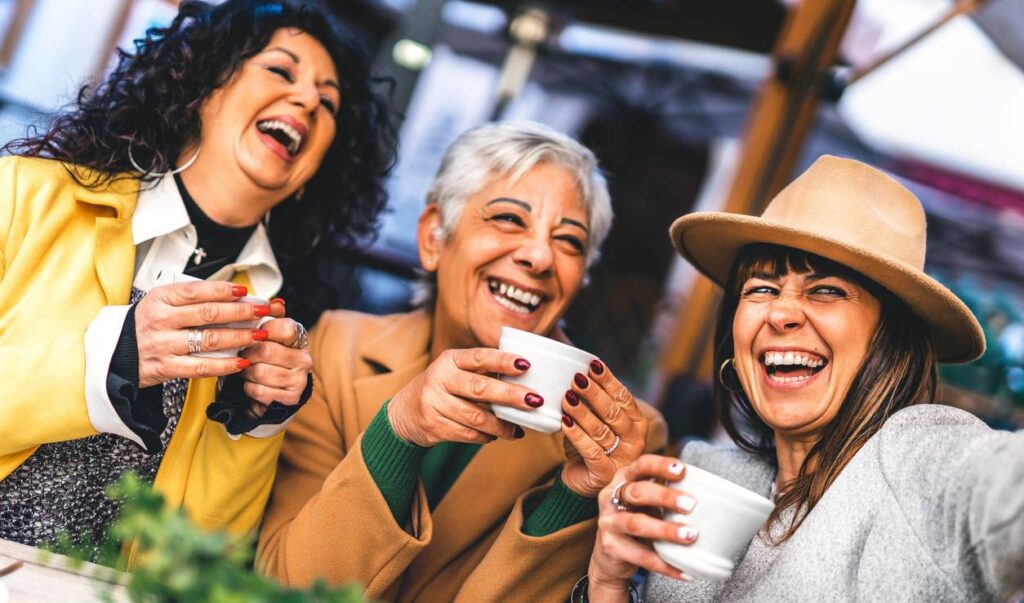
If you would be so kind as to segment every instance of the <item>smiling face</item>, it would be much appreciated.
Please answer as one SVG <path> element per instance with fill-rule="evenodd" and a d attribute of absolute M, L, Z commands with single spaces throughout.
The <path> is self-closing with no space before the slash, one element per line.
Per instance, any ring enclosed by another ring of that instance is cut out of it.
<path fill-rule="evenodd" d="M 482 346 L 497 347 L 501 325 L 541 334 L 550 334 L 581 287 L 585 271 L 585 255 L 588 237 L 587 214 L 574 178 L 565 168 L 541 162 L 513 183 L 506 177 L 496 179 L 467 200 L 451 237 L 447 240 L 433 236 L 442 225 L 437 205 L 429 205 L 421 216 L 419 230 L 420 257 L 424 268 L 437 274 L 437 292 L 435 304 L 434 350 Z"/>
<path fill-rule="evenodd" d="M 201 131 L 201 150 L 196 165 L 183 173 L 183 177 L 213 172 L 221 182 L 240 183 L 257 191 L 257 195 L 278 202 L 294 193 L 315 174 L 335 135 L 335 116 L 341 101 L 335 65 L 327 51 L 314 37 L 294 29 L 278 29 L 262 51 L 245 61 L 227 84 L 213 92 L 200 107 Z"/>
<path fill-rule="evenodd" d="M 738 305 L 732 325 L 736 369 L 744 390 L 760 418 L 780 436 L 799 439 L 817 439 L 823 429 L 834 419 L 866 357 L 869 345 L 880 321 L 881 307 L 877 298 L 851 278 L 790 270 L 779 276 L 756 274 L 741 284 Z"/>

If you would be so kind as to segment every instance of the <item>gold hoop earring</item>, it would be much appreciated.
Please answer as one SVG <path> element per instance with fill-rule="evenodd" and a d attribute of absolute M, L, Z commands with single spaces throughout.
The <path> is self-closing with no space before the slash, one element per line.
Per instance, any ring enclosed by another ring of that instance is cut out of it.
<path fill-rule="evenodd" d="M 724 360 L 719 369 L 718 376 L 719 381 L 725 389 L 733 393 L 740 393 L 742 390 L 742 385 L 738 386 L 730 386 L 725 377 L 725 371 L 730 362 L 734 364 L 734 358 L 731 357 Z M 733 367 L 735 373 L 735 365 Z"/>

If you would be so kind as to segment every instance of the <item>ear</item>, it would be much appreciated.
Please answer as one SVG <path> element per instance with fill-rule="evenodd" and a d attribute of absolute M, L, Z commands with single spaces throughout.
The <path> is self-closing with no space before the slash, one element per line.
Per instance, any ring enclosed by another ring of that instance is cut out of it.
<path fill-rule="evenodd" d="M 439 260 L 444 243 L 443 236 L 436 236 L 443 231 L 440 210 L 436 204 L 430 203 L 422 212 L 418 222 L 417 234 L 419 258 L 423 269 L 429 272 L 437 272 Z"/>

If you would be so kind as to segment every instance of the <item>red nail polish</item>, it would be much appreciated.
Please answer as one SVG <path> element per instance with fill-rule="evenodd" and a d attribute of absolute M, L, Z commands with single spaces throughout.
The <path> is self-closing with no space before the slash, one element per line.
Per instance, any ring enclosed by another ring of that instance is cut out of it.
<path fill-rule="evenodd" d="M 246 296 L 248 292 L 247 287 L 238 285 L 234 285 L 236 286 L 232 286 L 231 292 L 234 297 L 241 297 Z"/>
<path fill-rule="evenodd" d="M 579 405 L 579 398 L 576 393 L 571 390 L 568 390 L 565 395 L 567 400 L 571 406 L 575 406 Z"/>
<path fill-rule="evenodd" d="M 252 364 L 250 360 L 243 358 L 239 358 L 237 362 L 237 366 L 239 370 L 242 370 L 249 367 Z"/>
<path fill-rule="evenodd" d="M 574 376 L 575 383 L 579 388 L 584 389 L 588 386 L 589 382 L 586 376 L 580 373 L 576 373 Z"/>
<path fill-rule="evenodd" d="M 516 426 L 514 432 L 514 437 L 515 439 L 519 439 L 523 438 L 525 435 L 525 433 L 521 426 Z"/>
<path fill-rule="evenodd" d="M 256 329 L 252 331 L 252 337 L 254 341 L 266 341 L 269 335 L 265 329 Z"/>
<path fill-rule="evenodd" d="M 568 415 L 567 414 L 563 414 L 562 418 L 562 422 L 568 427 L 573 427 L 574 423 L 573 419 Z"/>
<path fill-rule="evenodd" d="M 519 370 L 523 370 L 524 371 L 529 369 L 531 365 L 527 360 L 522 358 L 518 358 L 513 363 L 515 368 Z"/>
<path fill-rule="evenodd" d="M 275 297 L 270 300 L 270 304 L 278 303 L 282 305 L 285 305 L 286 303 L 283 297 Z"/>
<path fill-rule="evenodd" d="M 593 360 L 590 364 L 591 369 L 595 375 L 602 375 L 605 369 L 604 365 L 598 360 Z"/>
<path fill-rule="evenodd" d="M 525 394 L 525 400 L 526 404 L 534 408 L 537 408 L 543 405 L 543 398 L 537 394 L 531 393 Z"/>
<path fill-rule="evenodd" d="M 257 317 L 262 317 L 270 315 L 271 310 L 269 305 L 257 305 L 254 310 L 254 315 Z"/>

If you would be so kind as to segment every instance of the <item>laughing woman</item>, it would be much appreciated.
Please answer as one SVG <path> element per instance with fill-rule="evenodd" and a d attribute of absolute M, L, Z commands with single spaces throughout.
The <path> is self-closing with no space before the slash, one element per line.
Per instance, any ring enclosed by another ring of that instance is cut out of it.
<path fill-rule="evenodd" d="M 0 537 L 37 546 L 64 531 L 98 540 L 119 510 L 103 491 L 125 471 L 136 471 L 202 526 L 246 533 L 258 525 L 272 482 L 284 424 L 309 396 L 311 362 L 302 325 L 284 316 L 284 302 L 240 303 L 247 292 L 267 300 L 282 288 L 293 302 L 305 299 L 304 279 L 285 258 L 310 259 L 315 242 L 371 232 L 383 200 L 380 179 L 390 164 L 391 129 L 360 52 L 323 10 L 299 2 L 230 0 L 216 6 L 187 0 L 170 26 L 150 30 L 96 91 L 84 91 L 71 111 L 58 117 L 46 133 L 7 145 L 13 156 L 0 160 L 0 496 Z M 220 324 L 273 316 L 262 328 L 226 328 Z M 211 357 L 192 355 L 241 348 L 241 356 Z"/>
<path fill-rule="evenodd" d="M 671 228 L 672 239 L 683 256 L 725 289 L 715 338 L 716 394 L 723 423 L 738 447 L 692 443 L 683 449 L 682 459 L 775 500 L 777 506 L 764 527 L 737 559 L 728 581 L 690 580 L 657 556 L 650 541 L 701 542 L 698 528 L 660 520 L 660 509 L 685 513 L 707 502 L 686 494 L 685 466 L 676 459 L 647 455 L 622 470 L 601 496 L 601 525 L 587 580 L 581 580 L 571 600 L 622 603 L 630 599 L 630 579 L 640 566 L 652 571 L 645 601 L 1003 601 L 1024 585 L 1024 434 L 994 431 L 965 411 L 935 404 L 938 362 L 970 362 L 985 351 L 983 331 L 966 306 L 942 285 L 924 273 L 926 216 L 914 195 L 887 175 L 857 161 L 825 156 L 778 195 L 760 218 L 707 211 L 683 216 Z M 660 484 L 681 479 L 684 494 Z"/>
<path fill-rule="evenodd" d="M 287 584 L 306 584 L 321 578 L 333 583 L 362 582 L 369 596 L 390 601 L 561 601 L 589 556 L 595 532 L 596 495 L 620 466 L 666 442 L 662 418 L 634 398 L 599 360 L 564 387 L 562 432 L 548 435 L 499 421 L 487 404 L 499 404 L 527 410 L 544 404 L 537 393 L 494 377 L 529 372 L 531 360 L 496 350 L 502 324 L 562 339 L 558 322 L 577 294 L 611 224 L 611 203 L 593 153 L 572 139 L 537 124 L 486 125 L 464 134 L 449 150 L 432 187 L 418 227 L 420 259 L 437 282 L 428 309 L 384 317 L 347 312 L 327 313 L 313 334 L 316 386 L 312 399 L 286 436 L 279 475 L 261 534 L 258 565 Z"/>

